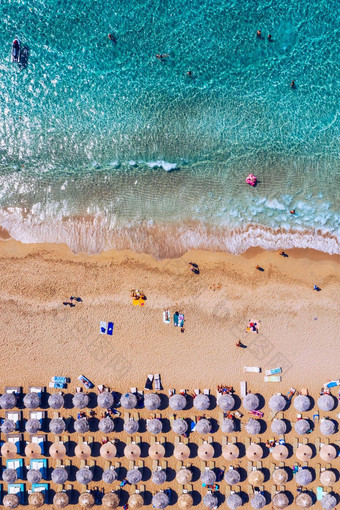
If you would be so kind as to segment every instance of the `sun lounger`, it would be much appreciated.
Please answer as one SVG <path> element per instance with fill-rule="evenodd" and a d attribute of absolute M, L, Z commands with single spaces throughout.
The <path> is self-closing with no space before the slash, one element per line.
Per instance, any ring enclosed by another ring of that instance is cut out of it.
<path fill-rule="evenodd" d="M 37 393 L 41 398 L 44 392 L 45 394 L 46 389 L 45 387 L 29 386 L 29 388 L 28 388 L 30 393 Z"/>
<path fill-rule="evenodd" d="M 247 492 L 250 497 L 251 494 L 252 496 L 254 492 L 253 490 L 253 486 L 249 484 L 248 484 L 247 488 Z"/>
<path fill-rule="evenodd" d="M 24 484 L 22 483 L 9 483 L 7 486 L 7 490 L 8 494 L 15 494 L 18 496 L 20 504 L 23 505 L 24 503 L 24 495 L 25 497 L 24 490 Z"/>
<path fill-rule="evenodd" d="M 265 375 L 268 376 L 277 374 L 282 373 L 282 371 L 281 367 L 276 367 L 278 368 L 270 369 L 269 369 L 265 371 Z"/>
<path fill-rule="evenodd" d="M 162 389 L 161 382 L 160 374 L 154 374 L 155 389 L 156 391 L 160 391 Z"/>
<path fill-rule="evenodd" d="M 153 384 L 153 378 L 154 378 L 153 374 L 148 374 L 147 379 L 145 385 L 145 390 L 152 390 Z"/>
<path fill-rule="evenodd" d="M 21 455 L 22 438 L 23 437 L 22 434 L 14 433 L 10 434 L 9 433 L 6 437 L 6 441 L 9 442 L 14 443 L 17 449 L 17 453 Z"/>
<path fill-rule="evenodd" d="M 165 470 L 166 470 L 168 466 L 168 462 L 166 460 L 162 460 L 161 463 L 162 469 Z"/>
<path fill-rule="evenodd" d="M 248 437 L 245 438 L 245 443 L 247 449 L 249 447 L 251 443 L 251 439 Z"/>
<path fill-rule="evenodd" d="M 204 394 L 209 396 L 210 394 L 210 389 L 204 389 L 203 392 Z"/>
<path fill-rule="evenodd" d="M 264 379 L 265 382 L 281 382 L 282 378 L 278 375 L 272 375 L 270 376 L 265 376 Z"/>
<path fill-rule="evenodd" d="M 261 371 L 261 367 L 252 366 L 254 367 L 248 366 L 244 366 L 243 372 L 244 371 L 246 373 L 260 373 Z"/>
<path fill-rule="evenodd" d="M 20 395 L 22 392 L 22 387 L 18 386 L 6 386 L 4 390 L 5 393 L 15 393 L 16 395 Z"/>
<path fill-rule="evenodd" d="M 84 375 L 80 375 L 78 378 L 78 380 L 82 382 L 87 389 L 91 389 L 94 388 L 94 384 L 87 378 Z"/>
<path fill-rule="evenodd" d="M 247 393 L 247 382 L 245 381 L 241 381 L 240 384 L 240 394 L 241 398 L 245 397 Z"/>
<path fill-rule="evenodd" d="M 43 479 L 47 480 L 48 470 L 47 459 L 31 459 L 30 462 L 30 469 L 38 470 L 41 472 Z"/>
<path fill-rule="evenodd" d="M 178 319 L 178 327 L 182 328 L 184 325 L 184 314 L 179 314 Z"/>
<path fill-rule="evenodd" d="M 253 465 L 251 461 L 248 461 L 247 464 L 247 474 L 249 475 L 253 469 Z"/>
<path fill-rule="evenodd" d="M 16 429 L 20 429 L 21 424 L 22 420 L 22 411 L 18 411 L 12 410 L 11 411 L 7 411 L 5 412 L 5 416 L 7 420 L 11 420 L 14 422 Z"/>
<path fill-rule="evenodd" d="M 49 501 L 49 484 L 47 483 L 38 483 L 36 484 L 32 484 L 32 493 L 35 492 L 42 492 L 44 496 L 44 500 L 48 505 Z"/>
<path fill-rule="evenodd" d="M 107 323 L 104 321 L 100 321 L 100 334 L 106 334 L 107 328 Z"/>
<path fill-rule="evenodd" d="M 24 477 L 24 468 L 23 459 L 21 458 L 19 459 L 7 459 L 6 462 L 6 468 L 10 469 L 14 469 L 16 471 L 18 479 L 23 479 Z"/>
<path fill-rule="evenodd" d="M 40 423 L 43 430 L 44 426 L 47 414 L 46 411 L 30 411 L 29 414 L 30 419 L 38 419 Z"/>
<path fill-rule="evenodd" d="M 230 485 L 227 485 L 225 489 L 225 495 L 228 496 L 231 494 L 231 489 Z"/>
<path fill-rule="evenodd" d="M 169 310 L 164 310 L 163 313 L 163 322 L 167 324 L 170 324 L 171 318 L 171 314 Z"/>

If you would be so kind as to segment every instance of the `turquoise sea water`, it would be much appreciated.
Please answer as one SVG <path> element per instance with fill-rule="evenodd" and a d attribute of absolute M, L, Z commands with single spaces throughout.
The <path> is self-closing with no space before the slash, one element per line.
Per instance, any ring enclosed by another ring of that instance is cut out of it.
<path fill-rule="evenodd" d="M 25 242 L 65 242 L 75 251 L 95 252 L 111 248 L 131 248 L 161 256 L 173 256 L 193 247 L 219 249 L 237 253 L 255 245 L 270 249 L 308 246 L 331 253 L 339 252 L 339 60 L 338 53 L 340 8 L 337 0 L 283 1 L 274 0 L 202 1 L 131 1 L 111 2 L 39 0 L 4 1 L 0 3 L 2 26 L 0 33 L 0 224 L 12 237 Z M 26 63 L 19 65 L 10 62 L 11 42 L 16 35 L 21 38 Z M 261 181 L 255 189 L 247 186 L 244 180 L 252 171 Z M 111 42 L 107 36 L 112 31 L 118 42 Z M 158 53 L 170 55 L 162 61 L 156 58 Z M 265 38 L 255 37 L 259 28 Z M 289 88 L 294 78 L 296 89 Z"/>

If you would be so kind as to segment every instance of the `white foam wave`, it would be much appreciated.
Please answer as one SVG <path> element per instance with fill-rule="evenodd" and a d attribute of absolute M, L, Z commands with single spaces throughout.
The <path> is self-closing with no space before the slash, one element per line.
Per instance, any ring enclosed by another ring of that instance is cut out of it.
<path fill-rule="evenodd" d="M 153 169 L 158 168 L 163 168 L 164 170 L 169 172 L 170 171 L 177 169 L 177 163 L 170 163 L 163 160 L 158 160 L 156 161 L 146 162 L 146 164 L 148 167 Z"/>

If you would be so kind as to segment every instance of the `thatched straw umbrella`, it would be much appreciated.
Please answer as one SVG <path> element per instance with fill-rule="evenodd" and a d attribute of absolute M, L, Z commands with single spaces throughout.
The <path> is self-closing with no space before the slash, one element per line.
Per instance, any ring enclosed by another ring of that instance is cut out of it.
<path fill-rule="evenodd" d="M 86 493 L 81 494 L 78 501 L 81 508 L 82 507 L 86 509 L 94 506 L 95 502 L 93 495 L 90 493 L 86 492 Z"/>
<path fill-rule="evenodd" d="M 210 433 L 212 427 L 210 422 L 208 419 L 204 418 L 201 418 L 196 424 L 194 430 L 196 432 L 203 435 Z"/>
<path fill-rule="evenodd" d="M 17 473 L 15 469 L 8 468 L 3 470 L 2 477 L 3 481 L 7 483 L 15 483 L 17 480 Z"/>
<path fill-rule="evenodd" d="M 261 429 L 261 425 L 259 421 L 255 419 L 251 418 L 250 417 L 245 427 L 248 434 L 253 434 L 251 435 L 258 434 L 259 434 Z"/>
<path fill-rule="evenodd" d="M 102 504 L 107 510 L 116 509 L 119 505 L 119 498 L 117 494 L 113 492 L 112 492 L 105 494 L 102 500 Z"/>
<path fill-rule="evenodd" d="M 313 451 L 309 445 L 300 445 L 297 449 L 295 453 L 296 457 L 301 461 L 303 462 L 307 461 L 312 457 L 313 453 Z"/>
<path fill-rule="evenodd" d="M 114 398 L 112 394 L 112 393 L 105 391 L 101 393 L 100 393 L 97 398 L 97 405 L 102 408 L 105 409 L 109 409 L 113 406 L 114 402 Z"/>
<path fill-rule="evenodd" d="M 319 426 L 320 432 L 324 435 L 331 435 L 335 433 L 336 429 L 335 423 L 332 420 L 328 419 L 323 419 L 320 424 L 320 428 Z"/>
<path fill-rule="evenodd" d="M 89 403 L 89 399 L 88 395 L 82 392 L 81 392 L 74 394 L 72 401 L 74 407 L 81 410 L 87 407 Z"/>
<path fill-rule="evenodd" d="M 264 496 L 262 494 L 258 493 L 252 496 L 250 500 L 251 505 L 253 508 L 258 510 L 263 508 L 266 504 L 266 500 Z"/>
<path fill-rule="evenodd" d="M 147 410 L 154 411 L 158 409 L 160 409 L 159 408 L 161 404 L 161 399 L 159 395 L 157 394 L 152 393 L 150 394 L 145 395 L 144 400 L 144 404 Z"/>
<path fill-rule="evenodd" d="M 228 444 L 224 446 L 222 450 L 222 454 L 225 459 L 229 461 L 236 459 L 239 457 L 239 451 L 238 447 L 234 444 L 228 443 Z"/>
<path fill-rule="evenodd" d="M 139 422 L 133 419 L 130 419 L 124 422 L 124 431 L 128 434 L 132 435 L 136 433 L 137 432 L 139 428 Z"/>
<path fill-rule="evenodd" d="M 334 471 L 330 470 L 326 470 L 320 473 L 320 481 L 322 485 L 327 487 L 332 486 L 335 484 L 336 480 L 336 475 Z"/>
<path fill-rule="evenodd" d="M 201 445 L 200 445 L 198 449 L 198 455 L 200 459 L 205 460 L 209 460 L 213 458 L 215 451 L 214 453 L 214 448 L 211 444 L 205 443 Z"/>
<path fill-rule="evenodd" d="M 202 394 L 200 394 L 195 397 L 193 402 L 194 406 L 197 410 L 202 411 L 207 410 L 210 406 L 210 399 L 208 395 Z"/>
<path fill-rule="evenodd" d="M 271 425 L 271 431 L 275 434 L 282 435 L 286 433 L 287 427 L 285 421 L 281 419 L 274 419 Z"/>
<path fill-rule="evenodd" d="M 296 484 L 304 486 L 307 485 L 311 483 L 313 479 L 312 472 L 308 469 L 304 468 L 306 469 L 300 469 L 295 475 Z"/>
<path fill-rule="evenodd" d="M 311 401 L 309 397 L 310 396 L 302 395 L 298 395 L 294 400 L 294 408 L 300 412 L 305 412 L 309 410 L 311 406 Z"/>
<path fill-rule="evenodd" d="M 136 407 L 137 405 L 137 398 L 135 394 L 129 393 L 125 393 L 127 394 L 122 395 L 120 401 L 123 408 L 128 409 L 132 409 Z"/>
<path fill-rule="evenodd" d="M 211 485 L 215 484 L 216 480 L 216 475 L 214 471 L 210 469 L 208 469 L 203 471 L 202 470 L 200 478 L 202 482 L 203 483 L 207 485 Z"/>
<path fill-rule="evenodd" d="M 76 445 L 75 449 L 75 453 L 76 457 L 82 460 L 86 460 L 90 458 L 91 454 L 91 448 L 87 443 L 83 442 L 83 443 Z"/>
<path fill-rule="evenodd" d="M 57 443 L 54 443 L 50 446 L 49 451 L 50 456 L 54 459 L 57 460 L 59 460 L 63 459 L 66 455 L 66 449 L 65 445 L 61 442 Z"/>
<path fill-rule="evenodd" d="M 174 454 L 175 458 L 182 461 L 188 459 L 190 456 L 190 448 L 186 445 L 182 443 L 181 443 L 177 445 L 176 445 L 174 450 Z"/>
<path fill-rule="evenodd" d="M 18 507 L 20 502 L 19 497 L 15 494 L 8 494 L 3 497 L 3 501 L 2 503 L 5 508 L 8 508 L 13 509 Z"/>
<path fill-rule="evenodd" d="M 75 431 L 81 434 L 83 434 L 89 431 L 89 424 L 87 419 L 85 418 L 79 418 L 81 419 L 77 419 L 74 423 L 74 427 Z"/>
<path fill-rule="evenodd" d="M 103 472 L 102 477 L 102 481 L 105 483 L 110 484 L 114 482 L 118 477 L 117 473 L 114 468 L 110 468 L 104 471 Z"/>
<path fill-rule="evenodd" d="M 231 410 L 234 408 L 235 404 L 235 400 L 233 396 L 229 394 L 224 394 L 220 396 L 219 395 L 217 402 L 222 411 L 226 412 Z"/>
<path fill-rule="evenodd" d="M 264 480 L 264 475 L 262 471 L 257 469 L 252 471 L 251 471 L 248 476 L 248 480 L 250 484 L 254 486 L 258 486 L 262 484 Z"/>
<path fill-rule="evenodd" d="M 124 455 L 127 459 L 132 460 L 136 460 L 140 457 L 141 453 L 141 451 L 140 447 L 136 444 L 132 444 L 134 443 L 130 444 L 127 444 L 124 449 Z"/>
<path fill-rule="evenodd" d="M 92 481 L 93 477 L 93 473 L 89 468 L 85 467 L 78 470 L 76 474 L 76 478 L 79 483 L 86 485 L 88 484 Z"/>
<path fill-rule="evenodd" d="M 225 419 L 222 421 L 221 428 L 221 429 L 224 434 L 228 434 L 229 433 L 234 432 L 235 428 L 235 424 L 233 419 Z"/>
<path fill-rule="evenodd" d="M 40 470 L 38 469 L 29 469 L 27 473 L 27 479 L 29 483 L 40 483 L 40 482 L 42 479 L 42 474 Z"/>
<path fill-rule="evenodd" d="M 178 395 L 174 395 L 169 398 L 169 406 L 175 411 L 183 410 L 186 406 L 187 400 L 186 402 L 186 398 L 184 395 L 176 394 Z"/>
<path fill-rule="evenodd" d="M 16 427 L 14 422 L 12 420 L 6 419 L 5 419 L 1 426 L 1 430 L 3 434 L 8 434 L 14 431 Z"/>
<path fill-rule="evenodd" d="M 15 393 L 4 393 L 0 398 L 0 405 L 2 408 L 7 410 L 12 409 L 16 406 L 17 400 Z"/>
<path fill-rule="evenodd" d="M 280 492 L 276 494 L 275 495 L 272 500 L 273 505 L 275 509 L 280 510 L 286 508 L 289 504 L 289 500 L 287 496 L 284 492 Z"/>
<path fill-rule="evenodd" d="M 319 454 L 322 460 L 327 461 L 334 460 L 337 456 L 337 452 L 336 448 L 332 445 L 325 445 L 320 448 Z"/>
<path fill-rule="evenodd" d="M 296 496 L 295 501 L 296 505 L 299 507 L 304 508 L 308 508 L 312 506 L 313 504 L 313 500 L 311 496 L 306 492 L 301 492 L 300 494 Z"/>
<path fill-rule="evenodd" d="M 260 406 L 260 402 L 258 397 L 256 394 L 248 393 L 243 399 L 243 407 L 248 410 L 256 410 Z"/>
<path fill-rule="evenodd" d="M 36 508 L 41 507 L 44 503 L 44 496 L 42 492 L 34 492 L 30 494 L 29 495 L 28 500 L 28 504 Z"/>
<path fill-rule="evenodd" d="M 25 425 L 25 430 L 30 434 L 36 434 L 41 428 L 41 424 L 39 420 L 38 419 L 32 418 L 27 421 Z"/>
<path fill-rule="evenodd" d="M 284 445 L 282 444 L 278 444 L 273 448 L 272 453 L 274 459 L 280 461 L 284 460 L 288 458 L 289 452 L 288 448 Z"/>
<path fill-rule="evenodd" d="M 136 509 L 140 508 L 144 505 L 144 501 L 142 496 L 138 493 L 133 493 L 129 498 L 128 502 L 129 508 Z"/>
<path fill-rule="evenodd" d="M 171 425 L 172 429 L 176 434 L 181 435 L 185 434 L 186 433 L 188 429 L 188 425 L 186 421 L 183 419 L 179 418 L 174 420 L 173 421 Z"/>
<path fill-rule="evenodd" d="M 53 505 L 57 510 L 62 509 L 66 507 L 69 503 L 69 497 L 67 493 L 65 492 L 59 492 L 55 494 L 53 498 Z"/>
<path fill-rule="evenodd" d="M 193 500 L 192 496 L 188 493 L 183 493 L 185 494 L 180 495 L 177 502 L 177 505 L 180 509 L 185 510 L 186 510 L 192 507 L 193 505 Z"/>
<path fill-rule="evenodd" d="M 225 481 L 230 485 L 234 485 L 239 483 L 241 479 L 241 476 L 238 470 L 233 468 L 230 469 L 225 471 L 224 478 Z"/>
<path fill-rule="evenodd" d="M 169 505 L 169 497 L 163 492 L 159 492 L 154 495 L 152 499 L 152 504 L 154 508 L 161 510 L 165 508 Z"/>
<path fill-rule="evenodd" d="M 242 506 L 242 499 L 240 495 L 236 493 L 234 493 L 229 495 L 226 502 L 228 507 L 232 510 L 236 510 L 238 507 Z"/>
<path fill-rule="evenodd" d="M 179 484 L 184 485 L 185 485 L 191 482 L 192 478 L 192 472 L 190 469 L 182 467 L 177 473 L 176 475 L 176 479 Z"/>
<path fill-rule="evenodd" d="M 56 435 L 58 435 L 62 433 L 66 430 L 66 426 L 64 420 L 61 418 L 55 418 L 50 421 L 49 428 L 50 432 Z"/>
<path fill-rule="evenodd" d="M 295 424 L 295 430 L 299 435 L 303 435 L 309 432 L 311 428 L 311 427 L 308 420 L 303 419 L 299 419 Z"/>
<path fill-rule="evenodd" d="M 38 393 L 33 392 L 31 393 L 26 394 L 23 400 L 25 407 L 29 409 L 35 409 L 39 407 L 40 405 L 40 397 L 38 394 Z"/>
<path fill-rule="evenodd" d="M 48 406 L 53 409 L 59 409 L 63 407 L 64 405 L 64 398 L 61 394 L 57 393 L 50 395 L 48 399 Z"/>
<path fill-rule="evenodd" d="M 246 450 L 246 455 L 249 460 L 259 460 L 262 458 L 263 454 L 263 450 L 261 446 L 257 444 L 251 444 Z"/>
<path fill-rule="evenodd" d="M 27 444 L 25 447 L 25 456 L 32 459 L 39 457 L 41 454 L 41 448 L 39 444 L 37 443 L 27 443 Z"/>
<path fill-rule="evenodd" d="M 165 483 L 166 479 L 166 473 L 164 470 L 160 470 L 158 469 L 152 472 L 152 482 L 158 485 Z"/>
<path fill-rule="evenodd" d="M 17 448 L 15 444 L 11 442 L 5 442 L 1 447 L 1 456 L 7 459 L 9 459 L 15 457 L 17 453 Z"/>
<path fill-rule="evenodd" d="M 218 504 L 218 500 L 216 496 L 212 494 L 208 494 L 204 496 L 202 501 L 205 506 L 211 509 L 215 508 Z"/>
<path fill-rule="evenodd" d="M 337 499 L 336 496 L 331 493 L 327 493 L 329 494 L 324 495 L 321 501 L 322 508 L 325 510 L 331 510 L 335 507 L 337 503 Z"/>
<path fill-rule="evenodd" d="M 66 469 L 64 468 L 66 467 L 57 467 L 52 471 L 51 478 L 54 483 L 61 485 L 65 483 L 68 479 L 68 474 Z"/>
<path fill-rule="evenodd" d="M 158 443 L 157 443 L 150 445 L 148 452 L 149 456 L 154 460 L 158 460 L 162 459 L 165 455 L 165 448 L 162 444 Z"/>
<path fill-rule="evenodd" d="M 317 402 L 318 407 L 323 411 L 328 412 L 334 409 L 336 402 L 332 395 L 327 394 L 323 394 L 325 395 L 320 396 Z"/>
<path fill-rule="evenodd" d="M 162 424 L 161 420 L 157 419 L 151 419 L 147 421 L 147 426 L 146 424 L 147 431 L 155 435 L 159 434 L 162 430 Z"/>
<path fill-rule="evenodd" d="M 100 449 L 100 456 L 105 459 L 107 460 L 111 460 L 112 459 L 116 456 L 117 452 L 116 446 L 112 443 L 108 442 L 103 444 Z"/>
<path fill-rule="evenodd" d="M 98 427 L 100 431 L 106 434 L 111 433 L 114 429 L 114 421 L 109 417 L 105 417 L 100 420 L 99 423 Z"/>
<path fill-rule="evenodd" d="M 142 474 L 140 470 L 136 468 L 135 468 L 128 471 L 126 477 L 127 481 L 131 484 L 138 484 L 142 479 Z"/>
<path fill-rule="evenodd" d="M 287 400 L 284 396 L 280 394 L 277 394 L 272 396 L 269 400 L 269 406 L 272 411 L 276 412 L 283 411 L 285 408 L 287 404 Z"/>
<path fill-rule="evenodd" d="M 283 468 L 277 468 L 279 469 L 275 469 L 272 475 L 273 480 L 275 484 L 281 485 L 285 484 L 288 480 L 288 475 L 287 471 Z"/>

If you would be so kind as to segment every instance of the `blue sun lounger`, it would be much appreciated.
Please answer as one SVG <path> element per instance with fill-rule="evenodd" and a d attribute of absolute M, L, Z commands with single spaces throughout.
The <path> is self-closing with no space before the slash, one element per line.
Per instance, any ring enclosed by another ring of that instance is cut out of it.
<path fill-rule="evenodd" d="M 8 494 L 15 494 L 18 496 L 20 504 L 22 505 L 24 504 L 25 494 L 24 484 L 22 483 L 14 483 L 12 484 L 8 484 Z"/>
<path fill-rule="evenodd" d="M 33 443 L 39 444 L 41 451 L 41 452 L 44 456 L 45 454 L 46 436 L 41 434 L 30 435 L 30 441 Z"/>
<path fill-rule="evenodd" d="M 38 470 L 41 472 L 43 479 L 47 479 L 48 470 L 47 459 L 31 459 L 30 462 L 30 469 Z"/>
<path fill-rule="evenodd" d="M 19 459 L 7 459 L 6 462 L 6 468 L 9 469 L 13 469 L 16 471 L 18 479 L 24 479 L 24 475 L 23 477 L 24 471 L 23 467 L 24 469 L 23 459 L 21 458 Z"/>
<path fill-rule="evenodd" d="M 21 454 L 22 436 L 22 434 L 14 433 L 10 434 L 9 433 L 6 437 L 6 441 L 9 442 L 14 443 L 17 449 L 17 452 L 20 456 Z"/>
<path fill-rule="evenodd" d="M 5 414 L 5 416 L 7 420 L 11 420 L 14 422 L 16 429 L 18 429 L 19 430 L 21 426 L 22 416 L 22 411 L 10 410 L 12 411 L 7 411 Z"/>
<path fill-rule="evenodd" d="M 35 483 L 37 484 L 32 484 L 32 493 L 35 492 L 42 492 L 44 497 L 45 504 L 49 502 L 49 484 L 47 483 Z"/>

